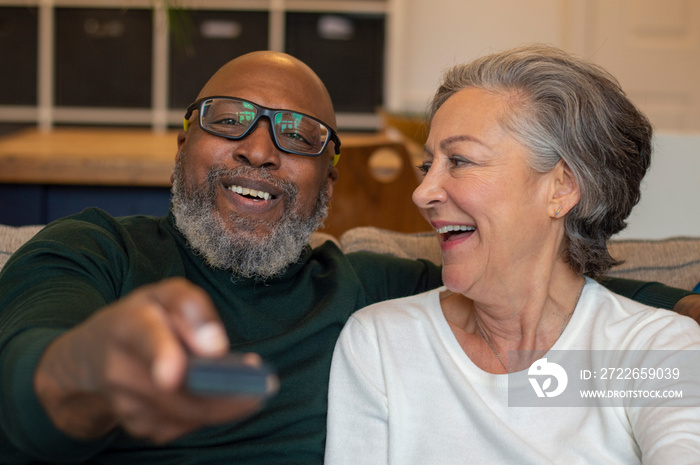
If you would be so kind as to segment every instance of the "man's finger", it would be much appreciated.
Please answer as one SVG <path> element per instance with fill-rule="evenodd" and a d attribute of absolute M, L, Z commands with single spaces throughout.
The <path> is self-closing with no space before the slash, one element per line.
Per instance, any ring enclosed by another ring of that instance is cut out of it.
<path fill-rule="evenodd" d="M 187 363 L 187 351 L 182 343 L 182 339 L 177 333 L 172 322 L 161 304 L 156 301 L 149 295 L 136 295 L 133 300 L 124 301 L 124 305 L 133 305 L 128 312 L 118 308 L 111 314 L 121 348 L 124 352 L 122 356 L 111 355 L 111 363 L 105 365 L 105 372 L 110 385 L 118 385 L 125 372 L 123 368 L 130 366 L 130 357 L 136 356 L 144 368 L 150 372 L 151 382 L 161 389 L 170 391 L 176 389 L 182 383 Z"/>
<path fill-rule="evenodd" d="M 154 285 L 149 291 L 151 296 L 166 312 L 178 336 L 182 338 L 188 349 L 196 355 L 209 356 L 223 355 L 228 350 L 229 344 L 227 335 L 214 306 L 209 297 L 202 289 L 181 278 L 173 278 Z"/>

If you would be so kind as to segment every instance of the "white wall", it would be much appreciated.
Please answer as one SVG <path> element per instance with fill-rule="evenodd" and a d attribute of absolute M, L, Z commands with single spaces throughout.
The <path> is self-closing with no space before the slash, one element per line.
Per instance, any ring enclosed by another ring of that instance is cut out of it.
<path fill-rule="evenodd" d="M 628 227 L 615 237 L 619 238 L 662 238 L 674 236 L 700 236 L 700 135 L 690 135 L 663 133 L 655 136 L 652 165 L 643 182 L 641 201 L 633 210 L 628 222 Z"/>
<path fill-rule="evenodd" d="M 650 118 L 658 133 L 652 167 L 645 180 L 641 203 L 633 210 L 628 228 L 617 237 L 630 238 L 659 238 L 677 235 L 700 235 L 700 89 L 700 0 L 392 0 L 396 14 L 392 30 L 393 52 L 388 71 L 387 108 L 394 111 L 422 112 L 435 89 L 444 70 L 454 64 L 471 60 L 483 54 L 532 42 L 547 43 L 581 55 L 602 65 L 616 76 L 632 99 Z"/>
<path fill-rule="evenodd" d="M 400 6 L 396 44 L 393 52 L 399 55 L 395 62 L 395 68 L 389 70 L 393 77 L 388 90 L 387 105 L 390 110 L 421 112 L 437 86 L 441 74 L 449 66 L 470 60 L 487 53 L 529 42 L 542 42 L 564 47 L 566 37 L 564 23 L 566 15 L 565 1 L 559 0 L 478 0 L 396 0 Z"/>
<path fill-rule="evenodd" d="M 437 86 L 442 72 L 451 65 L 468 61 L 487 53 L 533 42 L 547 43 L 580 55 L 604 67 L 618 78 L 631 99 L 648 115 L 656 127 L 663 130 L 700 132 L 700 0 L 389 0 L 393 4 L 387 76 L 386 105 L 389 111 L 421 112 Z"/>

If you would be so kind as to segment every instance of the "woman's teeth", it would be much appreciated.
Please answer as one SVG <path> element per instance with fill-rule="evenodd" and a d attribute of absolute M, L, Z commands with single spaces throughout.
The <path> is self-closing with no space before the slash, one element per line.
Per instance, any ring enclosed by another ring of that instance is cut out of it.
<path fill-rule="evenodd" d="M 442 234 L 449 233 L 447 232 L 462 231 L 466 232 L 469 231 L 474 231 L 476 228 L 472 226 L 460 225 L 448 225 L 440 228 L 436 230 L 437 233 Z"/>
<path fill-rule="evenodd" d="M 273 196 L 269 193 L 239 186 L 232 185 L 228 189 L 237 194 L 247 196 L 259 198 L 264 200 L 268 200 Z"/>

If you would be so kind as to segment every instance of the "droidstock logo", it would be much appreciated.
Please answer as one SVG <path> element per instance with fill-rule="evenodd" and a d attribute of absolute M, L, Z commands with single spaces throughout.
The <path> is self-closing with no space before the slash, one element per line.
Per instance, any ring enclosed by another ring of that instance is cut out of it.
<path fill-rule="evenodd" d="M 547 361 L 547 358 L 542 358 L 533 362 L 528 371 L 528 378 L 535 392 L 538 397 L 557 397 L 566 389 L 568 382 L 568 377 L 566 372 L 563 367 L 556 363 Z M 556 379 L 556 385 L 552 388 L 552 380 Z"/>

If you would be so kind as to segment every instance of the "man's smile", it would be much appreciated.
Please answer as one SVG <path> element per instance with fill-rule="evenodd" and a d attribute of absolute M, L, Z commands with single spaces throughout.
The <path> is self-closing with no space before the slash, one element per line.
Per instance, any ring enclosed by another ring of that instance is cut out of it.
<path fill-rule="evenodd" d="M 225 189 L 227 201 L 232 208 L 242 214 L 266 215 L 284 205 L 288 205 L 294 196 L 293 193 L 294 189 L 290 186 L 286 186 L 284 182 L 273 179 L 267 179 L 254 176 L 238 174 L 233 176 L 224 176 L 219 179 L 219 185 Z"/>
<path fill-rule="evenodd" d="M 273 196 L 268 192 L 260 191 L 253 189 L 235 185 L 233 185 L 228 187 L 229 190 L 245 197 L 253 198 L 254 200 L 259 199 L 265 200 L 269 200 Z"/>

